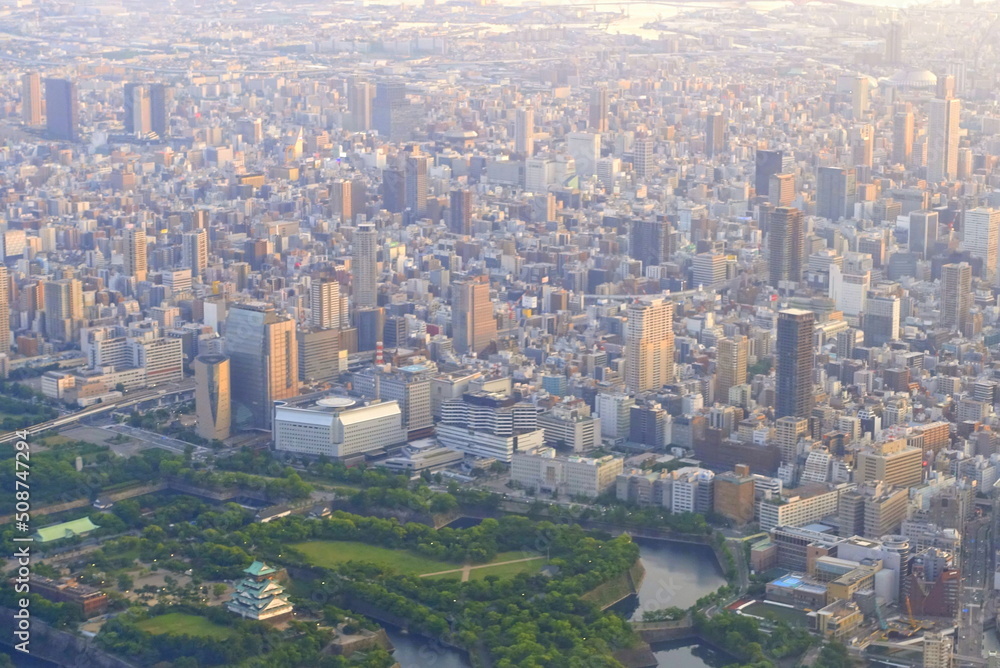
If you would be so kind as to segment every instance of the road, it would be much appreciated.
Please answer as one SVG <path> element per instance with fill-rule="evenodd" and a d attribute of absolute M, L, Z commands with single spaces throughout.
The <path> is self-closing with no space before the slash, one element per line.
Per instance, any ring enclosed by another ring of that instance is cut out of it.
<path fill-rule="evenodd" d="M 958 636 L 955 654 L 970 657 L 983 657 L 983 630 L 987 609 L 992 610 L 992 562 L 993 552 L 991 548 L 992 518 L 988 516 L 984 518 L 976 518 L 966 524 L 963 540 L 962 579 L 961 603 L 958 618 Z"/>
<path fill-rule="evenodd" d="M 194 447 L 194 451 L 192 455 L 194 459 L 201 459 L 212 453 L 211 449 L 203 446 L 190 444 L 184 441 L 123 424 L 114 424 L 103 427 L 107 430 L 125 435 L 153 446 L 168 450 L 178 454 L 184 454 L 188 446 Z"/>

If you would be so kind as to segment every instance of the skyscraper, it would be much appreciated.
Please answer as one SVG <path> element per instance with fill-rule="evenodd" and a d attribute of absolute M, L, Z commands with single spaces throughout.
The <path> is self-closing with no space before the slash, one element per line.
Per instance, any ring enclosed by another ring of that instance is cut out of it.
<path fill-rule="evenodd" d="M 777 367 L 777 379 L 775 416 L 779 418 L 789 416 L 808 418 L 811 413 L 814 401 L 812 377 L 814 361 L 813 342 L 815 316 L 813 312 L 800 309 L 787 309 L 778 312 L 776 349 Z"/>
<path fill-rule="evenodd" d="M 965 211 L 963 222 L 963 248 L 973 257 L 981 258 L 983 261 L 982 278 L 995 285 L 997 280 L 998 272 L 998 242 L 1000 242 L 1000 209 L 995 209 L 980 207 Z"/>
<path fill-rule="evenodd" d="M 310 326 L 325 329 L 339 328 L 341 320 L 340 307 L 340 284 L 335 280 L 313 280 L 310 289 Z"/>
<path fill-rule="evenodd" d="M 852 153 L 853 161 L 856 166 L 862 166 L 871 168 L 873 164 L 874 146 L 874 127 L 870 124 L 864 123 L 855 126 L 852 130 Z"/>
<path fill-rule="evenodd" d="M 755 170 L 754 183 L 755 191 L 758 196 L 769 196 L 770 179 L 777 174 L 789 174 L 793 173 L 794 163 L 793 158 L 789 152 L 780 150 L 757 150 L 755 156 Z"/>
<path fill-rule="evenodd" d="M 728 403 L 729 389 L 734 386 L 746 384 L 747 380 L 747 362 L 749 346 L 747 337 L 742 335 L 720 339 L 717 344 L 716 377 L 715 397 L 717 402 Z"/>
<path fill-rule="evenodd" d="M 927 147 L 927 180 L 931 183 L 957 180 L 958 172 L 959 125 L 961 110 L 961 100 L 949 96 L 935 98 L 928 102 Z M 946 90 L 945 95 L 950 95 Z"/>
<path fill-rule="evenodd" d="M 450 231 L 456 234 L 467 235 L 472 233 L 472 191 L 465 189 L 457 189 L 451 191 L 449 195 L 449 227 Z"/>
<path fill-rule="evenodd" d="M 382 178 L 381 191 L 384 208 L 391 213 L 401 213 L 406 207 L 406 175 L 403 170 L 396 168 L 387 168 L 382 170 Z"/>
<path fill-rule="evenodd" d="M 0 265 L 0 353 L 7 353 L 10 348 L 10 338 L 11 333 L 10 324 L 10 282 L 8 272 L 6 266 Z"/>
<path fill-rule="evenodd" d="M 914 115 L 912 111 L 901 111 L 894 114 L 893 131 L 893 153 L 892 151 L 893 162 L 907 166 L 911 165 L 913 153 L 914 129 Z"/>
<path fill-rule="evenodd" d="M 853 168 L 831 167 L 820 167 L 817 176 L 816 215 L 835 221 L 845 217 L 853 217 L 853 212 L 856 196 L 856 173 Z"/>
<path fill-rule="evenodd" d="M 79 120 L 77 87 L 74 82 L 64 79 L 47 78 L 45 82 L 46 114 L 47 121 L 46 125 L 48 134 L 55 139 L 70 141 L 77 141 L 79 134 Z"/>
<path fill-rule="evenodd" d="M 354 286 L 355 307 L 360 308 L 377 306 L 378 287 L 377 280 L 377 233 L 374 223 L 361 223 L 354 232 L 353 251 L 352 255 Z"/>
<path fill-rule="evenodd" d="M 35 72 L 29 72 L 22 75 L 22 117 L 25 125 L 33 127 L 40 126 L 42 122 L 42 105 L 41 82 L 39 73 Z"/>
<path fill-rule="evenodd" d="M 534 153 L 534 113 L 532 109 L 528 108 L 517 109 L 515 116 L 515 152 L 519 155 L 526 157 L 531 157 Z"/>
<path fill-rule="evenodd" d="M 405 139 L 413 129 L 408 107 L 411 105 L 406 97 L 406 89 L 405 84 L 398 82 L 385 82 L 377 84 L 372 106 L 372 124 L 381 136 L 391 140 Z"/>
<path fill-rule="evenodd" d="M 653 138 L 644 135 L 636 137 L 633 146 L 633 164 L 636 174 L 640 178 L 645 178 L 651 175 L 654 167 L 653 154 Z"/>
<path fill-rule="evenodd" d="M 297 343 L 294 320 L 278 315 L 273 306 L 262 304 L 237 304 L 230 307 L 225 328 L 225 351 L 231 361 L 231 390 L 234 424 L 247 428 L 270 429 L 273 401 L 298 396 Z"/>
<path fill-rule="evenodd" d="M 76 341 L 83 314 L 83 306 L 82 283 L 75 278 L 44 282 L 44 289 L 45 333 L 49 339 L 66 343 Z"/>
<path fill-rule="evenodd" d="M 497 324 L 493 309 L 493 304 L 490 299 L 488 278 L 484 277 L 477 277 L 472 279 L 454 284 L 453 329 L 453 343 L 455 351 L 461 354 L 472 353 L 480 353 L 497 339 Z"/>
<path fill-rule="evenodd" d="M 706 116 L 705 152 L 708 157 L 713 157 L 722 152 L 725 146 L 725 119 L 723 114 L 719 113 L 713 113 Z"/>
<path fill-rule="evenodd" d="M 885 60 L 887 64 L 902 64 L 903 26 L 901 22 L 895 21 L 889 24 L 885 40 Z"/>
<path fill-rule="evenodd" d="M 428 173 L 433 160 L 430 156 L 414 153 L 406 158 L 406 207 L 419 217 L 426 215 L 427 211 L 428 185 Z"/>
<path fill-rule="evenodd" d="M 211 354 L 197 356 L 194 363 L 196 383 L 196 392 L 195 399 L 198 422 L 197 429 L 198 435 L 209 440 L 226 440 L 231 434 L 231 404 L 230 359 L 224 355 Z"/>
<path fill-rule="evenodd" d="M 152 129 L 152 108 L 148 87 L 142 84 L 128 83 L 123 86 L 124 96 L 124 125 L 126 133 L 130 135 L 147 135 Z"/>
<path fill-rule="evenodd" d="M 147 239 L 145 231 L 142 227 L 129 226 L 123 232 L 123 238 L 124 246 L 123 250 L 124 272 L 127 276 L 133 277 L 138 281 L 146 280 L 148 270 L 147 251 Z"/>
<path fill-rule="evenodd" d="M 627 305 L 627 320 L 625 324 L 626 386 L 630 392 L 636 393 L 659 389 L 674 380 L 674 358 L 673 303 L 662 297 L 643 297 Z"/>
<path fill-rule="evenodd" d="M 805 242 L 804 219 L 802 212 L 795 207 L 779 207 L 770 214 L 769 247 L 770 285 L 778 289 L 784 282 L 801 282 L 805 255 Z"/>
<path fill-rule="evenodd" d="M 939 215 L 937 211 L 920 210 L 909 213 L 909 225 L 908 244 L 910 252 L 918 254 L 921 259 L 929 258 L 937 238 L 939 219 Z"/>
<path fill-rule="evenodd" d="M 670 243 L 671 235 L 671 224 L 666 218 L 658 220 L 633 220 L 630 225 L 629 248 L 629 254 L 632 258 L 642 262 L 644 268 L 657 265 L 669 260 L 671 253 Z"/>
<path fill-rule="evenodd" d="M 192 276 L 201 276 L 207 268 L 208 264 L 208 233 L 206 229 L 200 228 L 187 233 L 183 234 L 182 259 L 183 265 L 191 270 Z"/>
<path fill-rule="evenodd" d="M 365 81 L 356 80 L 352 77 L 348 84 L 348 109 L 350 117 L 350 130 L 357 132 L 366 132 L 372 128 L 372 92 L 371 85 Z"/>
<path fill-rule="evenodd" d="M 862 323 L 865 345 L 877 347 L 899 339 L 900 313 L 900 300 L 898 296 L 871 291 L 868 295 L 864 311 L 862 315 Z"/>
<path fill-rule="evenodd" d="M 167 107 L 168 99 L 172 98 L 172 89 L 168 89 L 164 84 L 160 83 L 148 84 L 150 109 L 151 130 L 161 138 L 165 138 L 169 136 L 169 129 Z"/>
<path fill-rule="evenodd" d="M 576 172 L 582 179 L 596 174 L 597 164 L 600 158 L 601 146 L 601 135 L 593 132 L 574 132 L 567 135 L 567 152 L 573 157 L 576 168 Z"/>
<path fill-rule="evenodd" d="M 768 189 L 768 200 L 774 207 L 786 207 L 791 206 L 796 196 L 795 187 L 795 179 L 793 174 L 783 173 L 779 173 L 771 177 Z"/>
<path fill-rule="evenodd" d="M 353 224 L 355 215 L 354 206 L 353 187 L 354 183 L 348 179 L 340 179 L 331 183 L 331 196 L 330 200 L 331 214 L 339 217 L 342 223 L 349 224 Z"/>
<path fill-rule="evenodd" d="M 595 132 L 602 133 L 608 131 L 608 92 L 606 87 L 598 87 L 591 91 L 589 109 L 589 128 Z"/>
<path fill-rule="evenodd" d="M 972 304 L 972 268 L 967 262 L 943 265 L 941 269 L 940 306 L 940 321 L 942 326 L 962 333 L 965 329 Z"/>

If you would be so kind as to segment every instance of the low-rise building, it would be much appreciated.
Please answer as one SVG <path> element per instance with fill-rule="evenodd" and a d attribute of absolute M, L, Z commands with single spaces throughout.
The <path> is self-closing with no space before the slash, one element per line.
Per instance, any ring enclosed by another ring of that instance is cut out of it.
<path fill-rule="evenodd" d="M 399 406 L 395 401 L 381 402 L 358 406 L 353 400 L 341 397 L 327 397 L 308 407 L 295 407 L 286 402 L 276 402 L 273 411 L 273 432 L 274 446 L 276 451 L 315 456 L 325 456 L 341 460 L 362 457 L 367 454 L 383 450 L 387 447 L 405 443 L 406 435 Z"/>
<path fill-rule="evenodd" d="M 542 492 L 556 492 L 568 496 L 582 496 L 593 498 L 608 491 L 615 486 L 617 477 L 623 470 L 623 459 L 608 455 L 598 458 L 590 458 L 578 456 L 558 456 L 553 448 L 542 448 L 533 453 L 515 453 L 512 460 L 511 479 L 525 487 Z"/>

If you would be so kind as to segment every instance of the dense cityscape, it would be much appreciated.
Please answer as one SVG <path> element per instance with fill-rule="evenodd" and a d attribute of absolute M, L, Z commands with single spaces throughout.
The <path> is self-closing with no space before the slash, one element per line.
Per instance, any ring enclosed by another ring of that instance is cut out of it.
<path fill-rule="evenodd" d="M 274 3 L 3 0 L 0 6 L 0 539 L 6 548 L 1 666 L 320 668 L 853 667 L 1000 668 L 1000 57 L 1000 3 L 969 0 L 888 6 L 837 0 L 748 0 L 504 2 L 453 0 Z"/>

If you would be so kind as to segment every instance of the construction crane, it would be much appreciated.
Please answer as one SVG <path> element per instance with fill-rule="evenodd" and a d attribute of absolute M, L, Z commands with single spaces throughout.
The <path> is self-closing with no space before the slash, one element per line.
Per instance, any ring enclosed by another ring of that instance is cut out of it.
<path fill-rule="evenodd" d="M 907 611 L 910 625 L 912 630 L 916 631 L 920 626 L 913 615 L 911 601 L 909 596 L 907 596 L 906 601 Z"/>
<path fill-rule="evenodd" d="M 878 622 L 879 627 L 881 631 L 885 632 L 888 628 L 888 624 L 885 620 L 880 607 L 876 602 L 875 609 L 876 615 Z"/>

